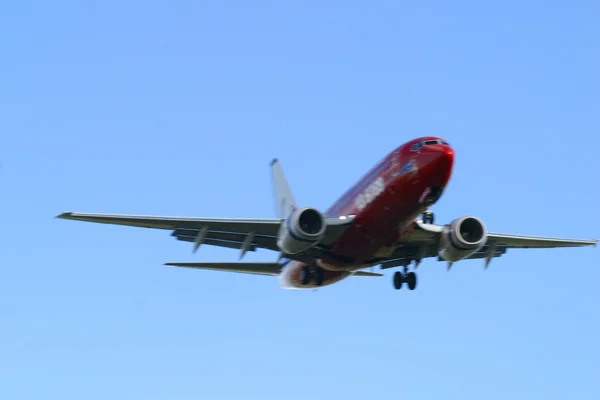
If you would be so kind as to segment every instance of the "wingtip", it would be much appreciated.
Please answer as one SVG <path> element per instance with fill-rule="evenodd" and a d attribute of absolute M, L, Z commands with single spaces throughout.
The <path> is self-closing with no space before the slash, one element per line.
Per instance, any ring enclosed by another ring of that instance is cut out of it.
<path fill-rule="evenodd" d="M 270 161 L 270 166 L 272 166 L 279 161 L 278 158 L 273 158 L 271 162 Z"/>
<path fill-rule="evenodd" d="M 65 212 L 60 214 L 55 217 L 57 219 L 69 219 L 69 217 L 71 217 L 73 213 L 71 212 Z"/>
<path fill-rule="evenodd" d="M 177 262 L 167 262 L 169 263 L 164 263 L 163 266 L 168 267 L 183 267 L 185 263 Z"/>

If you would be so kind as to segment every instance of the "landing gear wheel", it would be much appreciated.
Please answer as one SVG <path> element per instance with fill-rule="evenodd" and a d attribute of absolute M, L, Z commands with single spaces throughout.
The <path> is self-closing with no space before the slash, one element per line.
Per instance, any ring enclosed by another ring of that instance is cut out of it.
<path fill-rule="evenodd" d="M 404 279 L 407 283 L 409 290 L 414 290 L 416 286 L 417 280 L 416 274 L 413 272 L 409 272 L 405 277 Z"/>
<path fill-rule="evenodd" d="M 396 271 L 394 275 L 393 280 L 394 287 L 397 291 L 398 290 L 401 288 L 404 281 L 404 277 L 401 271 Z"/>
<path fill-rule="evenodd" d="M 406 282 L 409 290 L 413 291 L 416 287 L 417 281 L 417 275 L 413 272 L 408 272 L 395 271 L 393 279 L 394 288 L 397 290 L 401 289 L 402 285 Z"/>
<path fill-rule="evenodd" d="M 324 273 L 323 269 L 319 268 L 316 268 L 314 271 L 314 278 L 316 286 L 320 286 L 323 284 L 324 278 Z"/>
<path fill-rule="evenodd" d="M 310 281 L 311 276 L 310 271 L 308 267 L 304 267 L 300 269 L 300 274 L 299 278 L 302 284 L 303 285 L 307 285 Z"/>
<path fill-rule="evenodd" d="M 434 222 L 434 215 L 431 211 L 427 211 L 425 212 L 424 212 L 422 217 L 423 223 L 428 224 L 433 224 Z"/>

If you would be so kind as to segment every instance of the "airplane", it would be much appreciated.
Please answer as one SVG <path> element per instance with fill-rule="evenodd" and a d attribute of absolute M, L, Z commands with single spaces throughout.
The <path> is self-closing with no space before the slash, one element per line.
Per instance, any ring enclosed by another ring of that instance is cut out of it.
<path fill-rule="evenodd" d="M 398 291 L 405 282 L 409 290 L 415 290 L 417 282 L 415 271 L 423 259 L 436 257 L 438 261 L 446 262 L 448 271 L 456 261 L 482 258 L 486 269 L 492 259 L 500 257 L 509 249 L 516 249 L 596 246 L 598 240 L 583 240 L 526 236 L 489 232 L 482 219 L 469 215 L 459 217 L 444 225 L 436 225 L 431 207 L 440 199 L 452 175 L 455 152 L 448 142 L 438 137 L 422 137 L 404 143 L 388 154 L 347 191 L 325 212 L 309 207 L 298 207 L 278 159 L 273 159 L 270 165 L 273 191 L 277 218 L 202 218 L 135 215 L 94 214 L 74 212 L 61 213 L 57 218 L 100 223 L 169 230 L 176 240 L 193 243 L 194 254 L 202 244 L 240 250 L 240 261 L 249 250 L 266 249 L 278 252 L 279 256 L 276 262 L 229 262 L 217 263 L 187 262 L 165 263 L 170 266 L 274 276 L 279 277 L 279 286 L 284 289 L 313 289 L 328 286 L 350 277 L 376 277 L 384 274 L 364 270 L 379 265 L 381 270 L 398 267 L 393 276 L 393 287 Z"/>

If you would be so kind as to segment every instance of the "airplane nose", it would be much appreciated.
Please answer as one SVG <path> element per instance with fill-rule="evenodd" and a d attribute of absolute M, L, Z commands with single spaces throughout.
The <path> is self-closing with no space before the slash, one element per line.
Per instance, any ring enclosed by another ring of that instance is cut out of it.
<path fill-rule="evenodd" d="M 454 161 L 454 150 L 449 146 L 438 146 L 440 147 L 438 150 L 439 154 L 437 158 L 440 164 L 444 164 L 448 166 L 452 166 Z"/>
<path fill-rule="evenodd" d="M 435 173 L 435 180 L 438 181 L 441 186 L 445 186 L 449 180 L 453 169 L 454 159 L 454 151 L 449 145 L 434 145 L 429 149 L 431 156 L 431 164 Z"/>

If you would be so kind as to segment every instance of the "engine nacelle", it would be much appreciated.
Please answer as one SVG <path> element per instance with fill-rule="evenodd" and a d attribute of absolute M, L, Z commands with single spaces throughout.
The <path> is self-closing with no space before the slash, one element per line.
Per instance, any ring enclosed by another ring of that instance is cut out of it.
<path fill-rule="evenodd" d="M 294 210 L 284 222 L 279 232 L 277 243 L 278 247 L 284 252 L 290 254 L 297 254 L 314 246 L 320 242 L 325 235 L 326 227 L 325 219 L 320 212 L 312 208 L 302 208 Z"/>
<path fill-rule="evenodd" d="M 487 240 L 487 230 L 485 224 L 478 218 L 471 216 L 466 216 L 454 220 L 448 225 L 444 226 L 443 231 L 441 235 L 440 248 L 438 255 L 445 260 L 453 262 L 461 260 L 476 252 L 484 246 Z"/>

